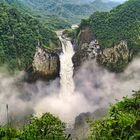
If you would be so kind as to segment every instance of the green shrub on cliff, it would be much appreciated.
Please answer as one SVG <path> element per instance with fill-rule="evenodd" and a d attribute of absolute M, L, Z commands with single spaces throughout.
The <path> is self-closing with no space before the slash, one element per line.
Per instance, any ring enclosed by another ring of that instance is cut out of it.
<path fill-rule="evenodd" d="M 76 34 L 76 30 L 74 29 L 70 29 L 72 28 L 68 29 L 63 32 L 65 35 L 73 40 L 75 39 Z"/>
<path fill-rule="evenodd" d="M 121 101 L 112 106 L 107 117 L 101 120 L 93 121 L 90 122 L 91 131 L 91 135 L 89 136 L 89 140 L 139 140 L 140 138 L 140 91 L 135 93 L 132 98 L 124 98 L 123 101 Z"/>

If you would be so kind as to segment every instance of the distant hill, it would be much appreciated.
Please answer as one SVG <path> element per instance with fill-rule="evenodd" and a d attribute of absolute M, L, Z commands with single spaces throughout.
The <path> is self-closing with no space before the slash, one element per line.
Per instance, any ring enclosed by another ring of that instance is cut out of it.
<path fill-rule="evenodd" d="M 70 24 L 79 24 L 82 18 L 86 18 L 94 12 L 97 11 L 108 11 L 120 4 L 119 3 L 113 2 L 103 2 L 103 0 L 86 0 L 88 1 L 82 0 L 39 0 L 1 0 L 1 2 L 4 2 L 17 8 L 21 11 L 25 13 L 29 13 L 33 16 L 37 18 L 45 25 L 51 29 L 52 29 L 56 30 L 70 27 Z"/>
<path fill-rule="evenodd" d="M 4 3 L 9 6 L 15 7 L 17 9 L 21 12 L 25 14 L 26 12 L 26 14 L 30 14 L 32 16 L 36 18 L 43 24 L 49 28 L 53 30 L 63 29 L 66 28 L 70 27 L 70 24 L 64 19 L 55 15 L 45 15 L 42 13 L 35 11 L 37 10 L 31 9 L 33 8 L 29 5 L 24 3 L 26 2 L 23 0 L 1 0 L 0 3 Z"/>
<path fill-rule="evenodd" d="M 104 2 L 101 0 L 96 0 L 92 2 L 91 0 L 86 1 L 84 0 L 56 0 L 58 1 L 54 0 L 21 0 L 24 4 L 30 7 L 34 12 L 38 13 L 42 16 L 54 15 L 64 19 L 65 20 L 66 20 L 70 23 L 79 23 L 82 18 L 86 18 L 87 17 L 91 14 L 96 11 L 107 11 L 111 10 L 111 9 L 119 4 L 120 3 L 112 2 Z"/>

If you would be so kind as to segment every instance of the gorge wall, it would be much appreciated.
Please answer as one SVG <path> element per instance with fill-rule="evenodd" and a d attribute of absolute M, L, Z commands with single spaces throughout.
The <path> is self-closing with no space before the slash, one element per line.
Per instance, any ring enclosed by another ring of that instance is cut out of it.
<path fill-rule="evenodd" d="M 85 62 L 90 60 L 91 61 L 96 60 L 96 61 L 99 65 L 103 66 L 109 70 L 112 71 L 116 72 L 120 72 L 124 70 L 130 61 L 132 57 L 132 53 L 128 47 L 127 42 L 122 40 L 118 43 L 114 44 L 112 47 L 108 48 L 103 48 L 100 46 L 100 42 L 97 40 L 95 35 L 90 28 L 91 27 L 83 27 L 79 32 L 75 41 L 72 42 L 76 42 L 76 46 L 77 46 L 76 52 L 73 58 L 75 69 L 77 69 Z"/>
<path fill-rule="evenodd" d="M 36 53 L 35 53 L 31 67 L 27 70 L 28 76 L 28 81 L 34 82 L 35 81 L 39 79 L 44 80 L 48 80 L 46 81 L 53 79 L 54 79 L 59 76 L 60 67 L 60 63 L 59 56 L 57 53 L 44 48 L 38 47 L 36 49 Z"/>

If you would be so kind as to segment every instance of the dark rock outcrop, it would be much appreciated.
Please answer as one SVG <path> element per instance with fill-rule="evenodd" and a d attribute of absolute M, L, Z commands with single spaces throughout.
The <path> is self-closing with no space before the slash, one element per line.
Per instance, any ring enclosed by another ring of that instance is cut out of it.
<path fill-rule="evenodd" d="M 72 131 L 72 135 L 73 139 L 80 140 L 87 140 L 87 136 L 88 137 L 90 133 L 90 129 L 89 125 L 87 121 L 91 119 L 98 120 L 103 119 L 101 118 L 105 117 L 106 113 L 107 113 L 107 109 L 105 108 L 101 108 L 97 109 L 95 112 L 91 113 L 89 112 L 85 113 L 82 113 L 78 116 L 75 118 L 75 122 L 74 127 Z"/>
<path fill-rule="evenodd" d="M 95 59 L 95 58 L 100 52 L 100 47 L 97 40 L 92 40 L 89 44 L 87 43 L 82 44 L 79 49 L 78 49 L 73 57 L 74 67 L 77 68 L 81 66 L 83 62 L 88 61 L 94 59 Z"/>
<path fill-rule="evenodd" d="M 36 49 L 36 53 L 35 53 L 32 65 L 27 71 L 28 75 L 27 77 L 28 81 L 32 82 L 37 80 L 39 79 L 43 80 L 48 81 L 52 79 L 54 79 L 59 76 L 60 66 L 59 56 L 58 54 L 54 52 L 43 48 L 37 47 Z"/>

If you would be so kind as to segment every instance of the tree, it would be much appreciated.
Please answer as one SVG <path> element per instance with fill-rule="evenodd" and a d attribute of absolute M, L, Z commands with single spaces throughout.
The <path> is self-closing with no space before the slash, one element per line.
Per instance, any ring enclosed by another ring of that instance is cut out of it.
<path fill-rule="evenodd" d="M 3 140 L 12 140 L 10 139 L 17 140 L 69 140 L 66 138 L 65 129 L 65 125 L 59 118 L 55 117 L 49 113 L 45 113 L 41 118 L 33 117 L 31 118 L 30 122 L 23 127 L 23 129 L 21 129 L 11 128 L 10 126 L 0 127 L 0 139 Z"/>
<path fill-rule="evenodd" d="M 64 132 L 65 130 L 65 124 L 61 122 L 61 120 L 59 118 L 55 117 L 49 113 L 44 114 L 41 118 L 34 117 L 31 119 L 31 123 L 25 126 L 22 133 L 22 138 L 20 139 L 33 140 L 31 139 L 38 140 L 66 140 L 66 136 Z"/>

